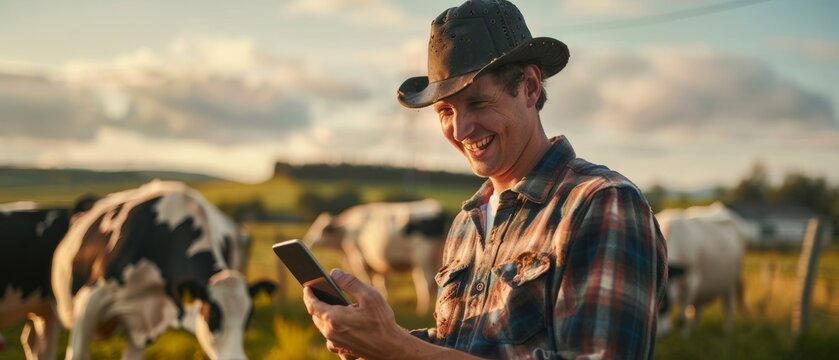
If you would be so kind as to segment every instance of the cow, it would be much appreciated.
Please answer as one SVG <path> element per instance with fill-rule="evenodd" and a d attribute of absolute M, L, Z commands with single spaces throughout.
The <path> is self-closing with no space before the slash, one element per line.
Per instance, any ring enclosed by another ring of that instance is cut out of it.
<path fill-rule="evenodd" d="M 53 257 L 52 280 L 58 318 L 70 332 L 66 354 L 66 359 L 85 359 L 89 357 L 88 345 L 92 338 L 107 338 L 119 327 L 125 328 L 127 339 L 123 359 L 140 359 L 144 348 L 168 328 L 181 328 L 194 333 L 207 356 L 212 359 L 246 359 L 243 345 L 244 329 L 251 312 L 253 295 L 260 290 L 272 291 L 272 285 L 262 282 L 249 287 L 243 274 L 246 266 L 250 240 L 234 222 L 209 203 L 196 191 L 182 183 L 156 180 L 138 188 L 112 194 L 92 203 L 86 211 L 75 214 L 65 237 L 58 246 Z"/>
<path fill-rule="evenodd" d="M 337 249 L 343 253 L 344 266 L 363 281 L 373 284 L 383 295 L 387 296 L 386 284 L 388 275 L 394 272 L 402 272 L 411 271 L 417 298 L 417 313 L 422 314 L 427 312 L 432 300 L 431 296 L 436 293 L 436 283 L 434 277 L 440 265 L 440 255 L 446 226 L 445 213 L 441 204 L 432 198 L 419 201 L 386 203 L 372 203 L 357 205 L 346 210 L 335 216 L 326 213 L 320 214 L 310 227 L 303 239 L 304 243 L 314 248 L 320 247 Z"/>
<path fill-rule="evenodd" d="M 698 323 L 702 306 L 721 296 L 725 304 L 725 326 L 727 330 L 731 329 L 735 310 L 739 306 L 744 311 L 741 273 L 746 244 L 752 240 L 753 236 L 742 218 L 718 201 L 708 206 L 697 206 L 686 209 L 666 209 L 656 214 L 662 233 L 666 238 L 668 250 L 668 290 L 659 314 L 658 334 L 663 335 L 672 331 L 673 325 L 668 315 L 672 306 L 679 305 L 679 317 L 682 323 L 688 322 L 682 331 L 686 335 Z"/>
<path fill-rule="evenodd" d="M 50 208 L 40 208 L 38 204 L 31 202 L 19 202 L 0 205 L 0 233 L 3 237 L 0 241 L 0 327 L 12 326 L 25 319 L 25 324 L 20 338 L 26 359 L 54 359 L 56 352 L 56 341 L 60 328 L 54 309 L 54 302 L 50 279 L 50 271 L 54 250 L 68 229 L 69 213 L 68 209 Z"/>

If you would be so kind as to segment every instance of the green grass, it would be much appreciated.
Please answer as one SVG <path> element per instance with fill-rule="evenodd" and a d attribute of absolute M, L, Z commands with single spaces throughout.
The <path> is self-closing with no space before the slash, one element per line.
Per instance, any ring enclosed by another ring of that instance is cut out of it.
<path fill-rule="evenodd" d="M 698 327 L 685 337 L 679 332 L 658 339 L 656 359 L 833 359 L 839 351 L 839 249 L 833 248 L 822 255 L 813 289 L 813 314 L 809 331 L 798 338 L 793 337 L 790 328 L 790 315 L 794 300 L 798 253 L 776 251 L 748 252 L 744 265 L 745 301 L 748 311 L 737 315 L 732 331 L 724 332 L 721 305 L 717 302 L 707 308 Z M 270 250 L 270 246 L 277 241 L 302 237 L 309 225 L 304 223 L 244 223 L 254 239 L 247 276 L 252 280 L 269 279 L 280 282 L 279 292 L 271 298 L 258 298 L 245 338 L 246 354 L 252 359 L 336 359 L 325 348 L 325 341 L 314 327 L 302 303 L 302 288 L 287 273 Z M 213 203 L 244 201 L 259 197 L 270 210 L 292 213 L 298 194 L 308 189 L 315 189 L 327 194 L 340 186 L 339 182 L 311 182 L 304 185 L 286 178 L 277 178 L 263 183 L 250 185 L 227 182 L 200 183 L 194 186 Z M 93 187 L 75 186 L 57 188 L 27 187 L 0 190 L 0 202 L 28 199 L 54 204 L 70 204 L 82 193 L 91 192 L 100 194 L 127 189 L 126 184 L 112 184 Z M 414 313 L 415 302 L 409 274 L 402 274 L 392 279 L 388 300 L 393 306 L 398 321 L 405 329 L 433 326 L 434 322 L 430 314 L 419 316 Z M 193 335 L 183 331 L 168 331 L 144 351 L 146 359 L 202 359 L 204 355 Z M 413 190 L 420 197 L 432 196 L 442 201 L 448 211 L 457 211 L 462 201 L 472 195 L 475 189 L 463 187 L 435 188 L 420 186 Z M 92 342 L 91 349 L 93 359 L 118 359 L 126 341 L 120 335 L 110 339 Z M 7 351 L 0 352 L 0 359 L 23 359 L 18 339 L 22 325 L 1 329 L 8 343 Z M 398 185 L 366 184 L 359 187 L 364 201 L 376 201 L 400 189 Z M 341 266 L 339 253 L 320 249 L 314 253 L 327 269 Z M 59 341 L 59 358 L 63 358 L 68 332 L 63 331 Z"/>
<path fill-rule="evenodd" d="M 813 308 L 811 313 L 809 331 L 796 338 L 791 331 L 791 313 L 796 299 L 798 252 L 752 251 L 747 254 L 744 263 L 744 282 L 746 311 L 738 313 L 732 331 L 725 331 L 723 323 L 723 307 L 721 301 L 714 302 L 704 310 L 699 326 L 687 335 L 679 331 L 658 339 L 656 358 L 665 359 L 834 359 L 839 352 L 839 316 L 834 309 L 839 309 L 839 279 L 835 275 L 839 269 L 839 253 L 834 249 L 822 254 L 819 261 L 817 275 L 813 287 L 812 300 Z"/>
<path fill-rule="evenodd" d="M 798 254 L 794 252 L 750 252 L 745 259 L 746 314 L 738 314 L 732 332 L 724 331 L 721 304 L 716 302 L 706 309 L 699 326 L 686 337 L 679 332 L 658 339 L 656 359 L 832 359 L 839 351 L 839 318 L 824 312 L 830 307 L 839 308 L 836 279 L 821 275 L 814 286 L 813 302 L 824 305 L 815 306 L 809 332 L 796 339 L 792 336 L 789 325 Z M 255 310 L 245 337 L 246 354 L 252 359 L 325 359 L 336 358 L 325 349 L 325 341 L 313 326 L 302 302 L 302 288 L 287 275 L 281 275 L 284 271 L 269 248 L 277 240 L 301 237 L 307 228 L 307 224 L 287 224 L 247 223 L 246 227 L 254 237 L 249 274 L 251 280 L 267 278 L 281 281 L 282 294 L 256 300 Z M 417 316 L 414 312 L 415 303 L 409 274 L 394 277 L 389 292 L 389 301 L 394 308 L 398 323 L 406 328 L 428 327 L 434 324 L 431 315 Z M 200 359 L 204 356 L 193 335 L 183 331 L 169 331 L 147 348 L 144 355 L 148 359 Z M 117 336 L 108 340 L 92 342 L 91 349 L 93 359 L 118 359 L 124 345 L 124 337 Z M 19 359 L 23 357 L 18 342 L 21 326 L 2 330 L 10 347 L 0 354 L 0 359 Z M 839 253 L 832 251 L 822 255 L 819 264 L 819 274 L 833 274 L 839 269 Z M 340 256 L 333 251 L 321 250 L 314 253 L 327 268 L 340 266 Z M 64 330 L 59 343 L 59 357 L 63 357 L 67 334 Z"/>

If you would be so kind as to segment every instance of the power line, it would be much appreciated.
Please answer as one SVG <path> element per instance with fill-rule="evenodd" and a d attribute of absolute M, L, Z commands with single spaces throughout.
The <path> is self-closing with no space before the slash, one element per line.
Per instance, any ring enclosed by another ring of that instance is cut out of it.
<path fill-rule="evenodd" d="M 695 17 L 713 13 L 717 13 L 770 1 L 771 0 L 735 0 L 722 3 L 712 4 L 683 10 L 628 19 L 589 23 L 562 27 L 559 29 L 565 34 L 594 32 L 649 25 Z"/>

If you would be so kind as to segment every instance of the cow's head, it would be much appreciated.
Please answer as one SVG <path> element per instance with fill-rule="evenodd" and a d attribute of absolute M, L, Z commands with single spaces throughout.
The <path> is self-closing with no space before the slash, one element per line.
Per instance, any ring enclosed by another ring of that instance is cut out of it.
<path fill-rule="evenodd" d="M 193 283 L 182 284 L 179 288 L 179 294 L 182 298 L 188 292 L 197 300 L 185 309 L 184 328 L 194 332 L 202 348 L 209 358 L 215 360 L 223 360 L 246 359 L 244 348 L 244 335 L 246 326 L 252 311 L 252 297 L 260 291 L 273 292 L 273 284 L 263 283 L 249 287 L 243 275 L 235 270 L 224 270 L 212 276 L 206 288 L 198 286 Z"/>
<path fill-rule="evenodd" d="M 341 249 L 341 241 L 343 237 L 343 230 L 337 223 L 337 218 L 328 213 L 321 213 L 312 224 L 303 239 L 303 242 L 311 248 L 321 247 L 326 248 Z"/>

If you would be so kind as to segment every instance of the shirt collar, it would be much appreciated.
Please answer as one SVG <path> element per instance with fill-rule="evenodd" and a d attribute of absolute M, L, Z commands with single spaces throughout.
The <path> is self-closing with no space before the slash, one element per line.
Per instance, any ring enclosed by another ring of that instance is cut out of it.
<path fill-rule="evenodd" d="M 565 167 L 564 165 L 574 159 L 576 155 L 568 139 L 565 136 L 561 135 L 550 139 L 552 145 L 549 149 L 527 176 L 522 179 L 510 190 L 524 196 L 530 201 L 537 203 L 544 203 L 550 191 L 558 180 L 558 173 Z M 494 191 L 492 183 L 488 178 L 473 197 L 463 203 L 462 210 L 467 211 L 477 208 L 486 203 Z"/>

